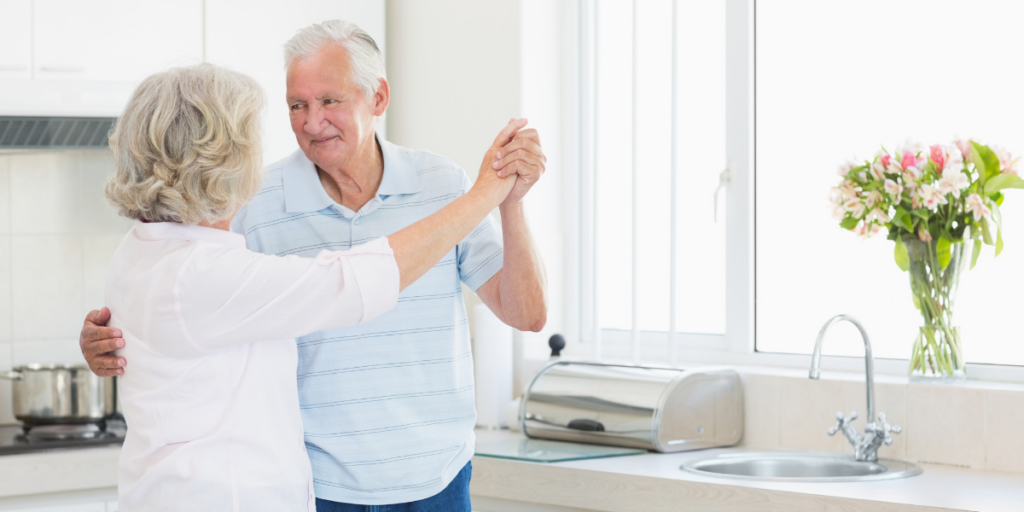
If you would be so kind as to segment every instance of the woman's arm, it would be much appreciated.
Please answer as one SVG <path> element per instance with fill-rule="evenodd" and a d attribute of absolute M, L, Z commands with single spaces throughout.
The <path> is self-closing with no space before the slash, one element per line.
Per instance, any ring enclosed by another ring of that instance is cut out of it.
<path fill-rule="evenodd" d="M 434 214 L 388 237 L 401 275 L 400 289 L 404 289 L 421 277 L 449 251 L 472 231 L 487 215 L 501 204 L 511 191 L 517 179 L 515 173 L 500 179 L 491 164 L 497 160 L 496 155 L 526 124 L 526 119 L 517 119 L 510 122 L 498 135 L 485 155 L 476 181 L 470 191 L 456 199 Z"/>
<path fill-rule="evenodd" d="M 507 196 L 517 177 L 513 175 L 500 179 L 491 166 L 496 154 L 526 122 L 514 121 L 501 132 L 485 156 L 477 181 L 469 191 L 434 214 L 390 236 L 342 252 L 324 251 L 313 259 L 292 256 L 280 257 L 254 253 L 244 249 L 199 247 L 181 270 L 175 296 L 175 308 L 179 311 L 182 326 L 197 349 L 207 350 L 256 341 L 296 337 L 315 332 L 348 326 L 367 321 L 393 308 L 399 292 L 427 272 Z"/>

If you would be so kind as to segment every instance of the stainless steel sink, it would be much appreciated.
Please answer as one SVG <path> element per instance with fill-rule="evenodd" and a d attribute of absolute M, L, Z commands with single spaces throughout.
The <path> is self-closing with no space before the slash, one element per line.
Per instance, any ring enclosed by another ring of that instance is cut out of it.
<path fill-rule="evenodd" d="M 889 459 L 879 459 L 875 462 L 864 462 L 856 461 L 853 455 L 825 453 L 737 453 L 721 455 L 706 459 L 694 460 L 683 465 L 681 469 L 701 475 L 728 478 L 778 481 L 815 482 L 874 481 L 903 478 L 920 474 L 922 471 L 916 464 Z"/>

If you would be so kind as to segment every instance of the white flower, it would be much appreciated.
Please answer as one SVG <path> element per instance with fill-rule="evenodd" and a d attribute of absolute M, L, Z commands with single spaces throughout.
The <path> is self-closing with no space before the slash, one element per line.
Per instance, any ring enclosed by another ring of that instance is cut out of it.
<path fill-rule="evenodd" d="M 885 173 L 885 167 L 880 161 L 876 161 L 871 167 L 871 173 L 874 178 L 878 180 L 885 180 L 884 171 Z"/>
<path fill-rule="evenodd" d="M 920 179 L 922 172 L 915 166 L 909 166 L 904 169 L 904 174 L 903 174 L 905 181 L 910 182 Z"/>
<path fill-rule="evenodd" d="M 975 193 L 970 195 L 966 200 L 967 205 L 966 209 L 967 213 L 973 213 L 976 222 L 980 222 L 982 218 L 990 218 L 991 214 L 991 210 L 987 208 L 982 197 Z"/>
<path fill-rule="evenodd" d="M 1000 164 L 1001 173 L 1018 174 L 1018 165 L 1020 158 L 1013 159 L 1012 155 L 1002 147 L 996 146 L 992 146 L 993 151 L 999 160 Z"/>
<path fill-rule="evenodd" d="M 866 197 L 866 205 L 869 209 L 875 206 L 875 205 L 885 200 L 882 194 L 876 190 L 868 193 Z"/>
<path fill-rule="evenodd" d="M 845 178 L 850 171 L 852 169 L 857 166 L 856 162 L 848 161 L 838 167 L 837 171 L 838 175 Z"/>
<path fill-rule="evenodd" d="M 960 191 L 970 186 L 970 180 L 963 172 L 953 172 L 947 166 L 947 171 L 943 173 L 943 176 L 936 184 L 937 189 L 944 195 L 952 193 L 958 200 L 960 196 Z"/>
<path fill-rule="evenodd" d="M 964 158 L 959 148 L 954 144 L 942 145 L 946 160 L 943 175 L 952 172 L 958 173 L 963 171 L 964 167 Z"/>
<path fill-rule="evenodd" d="M 846 211 L 852 213 L 854 218 L 860 218 L 864 215 L 866 207 L 863 202 L 858 199 L 851 199 L 844 204 Z"/>
<path fill-rule="evenodd" d="M 939 205 L 943 205 L 948 203 L 944 195 L 936 188 L 930 185 L 924 184 L 919 189 L 918 193 L 922 205 L 930 210 L 935 211 Z"/>
<path fill-rule="evenodd" d="M 884 190 L 891 196 L 893 196 L 895 203 L 899 203 L 901 200 L 900 196 L 903 190 L 902 185 L 896 181 L 889 179 L 885 179 Z"/>
<path fill-rule="evenodd" d="M 843 204 L 839 202 L 839 204 L 834 205 L 834 207 L 832 215 L 834 219 L 838 220 L 842 220 L 845 216 L 846 210 Z"/>
<path fill-rule="evenodd" d="M 890 219 L 887 214 L 882 211 L 878 208 L 874 208 L 867 216 L 867 220 L 872 221 L 876 221 L 880 223 L 889 223 Z"/>

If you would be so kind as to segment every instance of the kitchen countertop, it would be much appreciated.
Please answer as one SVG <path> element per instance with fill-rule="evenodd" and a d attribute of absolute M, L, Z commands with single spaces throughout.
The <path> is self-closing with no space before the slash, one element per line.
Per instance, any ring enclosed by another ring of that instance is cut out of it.
<path fill-rule="evenodd" d="M 1004 473 L 922 463 L 923 474 L 910 478 L 880 482 L 794 483 L 729 480 L 696 475 L 678 469 L 687 460 L 744 450 L 715 449 L 671 454 L 652 454 L 545 464 L 481 457 L 473 457 L 474 472 L 471 487 L 475 509 L 491 512 L 516 509 L 515 504 L 538 505 L 552 511 L 591 510 L 615 512 L 674 510 L 750 512 L 830 510 L 913 511 L 960 510 L 991 512 L 1018 512 L 1024 509 L 1024 474 Z M 121 447 L 107 447 L 0 456 L 0 498 L 116 487 L 116 467 Z M 478 439 L 523 439 L 521 433 L 477 430 Z"/>
<path fill-rule="evenodd" d="M 742 512 L 822 510 L 920 511 L 957 510 L 992 512 L 1019 512 L 1024 509 L 1024 475 L 928 464 L 921 464 L 923 474 L 905 479 L 871 482 L 803 483 L 748 481 L 707 477 L 679 470 L 681 465 L 689 460 L 748 450 L 713 449 L 671 454 L 650 453 L 641 455 L 544 464 L 474 456 L 471 489 L 475 508 L 488 511 L 515 510 L 514 503 L 554 506 L 551 510 L 637 511 L 686 510 Z M 476 430 L 478 439 L 523 439 L 519 432 Z"/>

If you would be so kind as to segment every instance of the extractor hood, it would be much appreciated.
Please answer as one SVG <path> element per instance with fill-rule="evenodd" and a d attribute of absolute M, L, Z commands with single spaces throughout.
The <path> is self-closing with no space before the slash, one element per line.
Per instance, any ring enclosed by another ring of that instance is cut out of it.
<path fill-rule="evenodd" d="M 20 116 L 0 116 L 0 150 L 81 149 L 103 149 L 109 147 L 108 135 L 115 120 L 113 117 L 62 117 L 42 116 L 38 117 Z"/>

